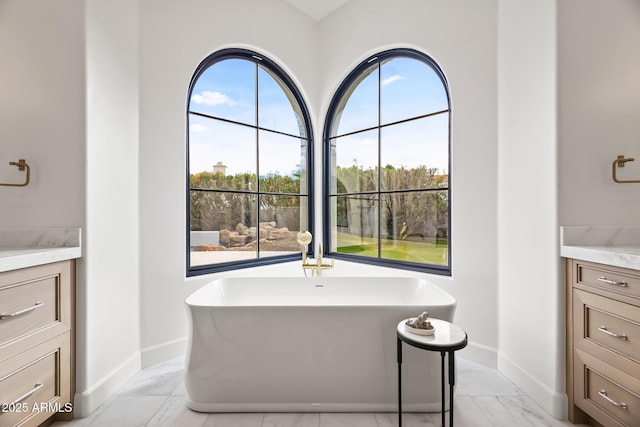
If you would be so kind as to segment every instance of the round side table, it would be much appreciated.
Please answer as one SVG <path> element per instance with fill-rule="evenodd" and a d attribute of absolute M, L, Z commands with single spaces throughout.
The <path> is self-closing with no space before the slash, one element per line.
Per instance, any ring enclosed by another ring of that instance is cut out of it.
<path fill-rule="evenodd" d="M 402 341 L 414 347 L 430 351 L 437 351 L 441 353 L 441 385 L 442 407 L 442 426 L 445 427 L 445 354 L 448 354 L 448 373 L 450 400 L 450 409 L 449 426 L 453 427 L 454 403 L 453 397 L 455 381 L 454 377 L 455 363 L 454 355 L 455 351 L 462 349 L 467 346 L 467 335 L 465 331 L 459 327 L 449 322 L 442 320 L 430 318 L 429 320 L 435 329 L 435 334 L 428 336 L 416 335 L 405 328 L 406 319 L 400 322 L 397 326 L 397 351 L 398 373 L 398 407 L 399 427 L 402 427 L 402 386 L 401 377 L 402 355 Z"/>

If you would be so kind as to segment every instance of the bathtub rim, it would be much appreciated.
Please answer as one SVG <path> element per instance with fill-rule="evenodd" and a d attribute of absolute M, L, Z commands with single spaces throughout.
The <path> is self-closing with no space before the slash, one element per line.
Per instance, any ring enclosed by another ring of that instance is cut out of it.
<path fill-rule="evenodd" d="M 228 277 L 220 277 L 208 282 L 193 292 L 184 299 L 185 306 L 189 308 L 233 308 L 256 307 L 282 308 L 293 307 L 399 307 L 448 306 L 457 307 L 457 299 L 448 291 L 424 278 L 417 277 L 393 276 L 336 276 L 307 278 L 295 276 L 271 276 L 267 277 L 249 276 L 230 276 Z M 341 295 L 335 295 L 337 303 L 333 304 L 320 303 L 274 304 L 249 304 L 225 303 L 221 301 L 210 301 L 214 296 L 205 294 L 216 292 L 224 294 L 222 287 L 233 281 L 254 281 L 277 280 L 275 279 L 291 281 L 300 279 L 303 283 L 301 287 L 307 284 L 315 284 L 321 281 L 346 281 L 348 286 L 348 282 L 353 279 L 382 281 L 391 280 L 407 282 L 415 281 L 416 292 L 422 290 L 421 288 L 427 288 L 426 292 L 434 291 L 434 299 L 427 301 L 421 300 L 409 303 L 379 304 L 347 304 L 339 303 Z M 206 298 L 207 302 L 199 301 Z"/>

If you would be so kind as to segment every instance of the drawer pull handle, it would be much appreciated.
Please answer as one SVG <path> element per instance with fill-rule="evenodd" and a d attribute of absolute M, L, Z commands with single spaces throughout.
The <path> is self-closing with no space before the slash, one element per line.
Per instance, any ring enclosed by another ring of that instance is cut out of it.
<path fill-rule="evenodd" d="M 41 388 L 43 387 L 43 383 L 36 383 L 33 389 L 32 389 L 12 402 L 9 406 L 10 407 L 14 406 L 18 404 L 36 392 Z"/>
<path fill-rule="evenodd" d="M 0 313 L 0 320 L 17 316 L 30 312 L 44 306 L 44 303 L 38 301 L 32 306 L 10 313 Z"/>
<path fill-rule="evenodd" d="M 623 340 L 627 340 L 628 339 L 627 335 L 623 333 L 621 334 L 617 334 L 607 330 L 606 326 L 600 326 L 598 329 L 599 331 L 604 333 L 615 338 L 619 338 Z"/>
<path fill-rule="evenodd" d="M 597 279 L 598 281 L 612 285 L 618 286 L 625 287 L 627 286 L 627 282 L 623 281 L 619 282 L 612 280 L 608 279 L 604 276 L 602 276 Z"/>
<path fill-rule="evenodd" d="M 628 407 L 626 403 L 622 402 L 617 402 L 608 396 L 606 391 L 604 390 L 600 390 L 598 394 L 606 400 L 617 407 L 619 407 L 626 410 Z"/>

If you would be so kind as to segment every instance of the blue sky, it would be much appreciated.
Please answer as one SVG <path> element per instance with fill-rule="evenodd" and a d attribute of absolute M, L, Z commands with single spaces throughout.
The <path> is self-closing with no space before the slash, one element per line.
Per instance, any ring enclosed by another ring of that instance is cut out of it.
<path fill-rule="evenodd" d="M 381 120 L 383 124 L 437 111 L 447 109 L 447 98 L 440 79 L 432 69 L 422 62 L 407 58 L 396 58 L 384 63 L 381 68 Z M 190 103 L 191 110 L 249 124 L 255 126 L 255 63 L 246 60 L 236 59 L 219 62 L 205 71 L 194 86 Z M 212 170 L 212 165 L 220 161 L 228 166 L 227 173 L 256 172 L 255 129 L 190 115 L 190 169 L 192 173 Z M 389 164 L 411 168 L 422 165 L 439 168 L 444 173 L 448 168 L 448 113 L 406 123 L 383 128 L 381 143 L 382 166 Z M 295 111 L 276 79 L 259 66 L 258 78 L 259 126 L 299 136 L 299 112 Z M 378 71 L 376 70 L 358 84 L 344 107 L 336 133 L 340 134 L 378 125 Z M 260 175 L 272 173 L 287 175 L 296 170 L 305 160 L 300 157 L 300 139 L 261 131 L 260 135 Z M 377 132 L 367 132 L 337 139 L 337 161 L 339 166 L 350 166 L 356 163 L 366 169 L 377 165 Z M 407 152 L 417 154 L 408 157 Z"/>

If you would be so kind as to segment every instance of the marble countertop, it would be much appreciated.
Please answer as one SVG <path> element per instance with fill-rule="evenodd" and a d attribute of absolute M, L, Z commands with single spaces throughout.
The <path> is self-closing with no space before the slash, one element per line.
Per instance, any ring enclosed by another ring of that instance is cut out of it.
<path fill-rule="evenodd" d="M 8 271 L 82 257 L 81 238 L 81 228 L 0 228 L 0 272 Z"/>
<path fill-rule="evenodd" d="M 561 226 L 560 240 L 561 244 L 560 253 L 562 257 L 582 260 L 636 270 L 640 270 L 640 227 L 624 226 L 619 227 L 613 226 Z"/>

